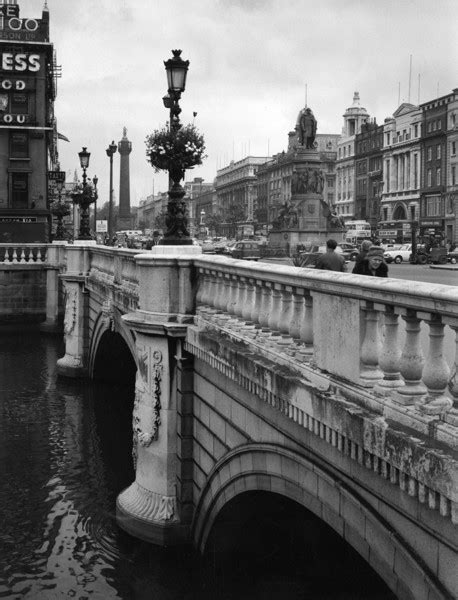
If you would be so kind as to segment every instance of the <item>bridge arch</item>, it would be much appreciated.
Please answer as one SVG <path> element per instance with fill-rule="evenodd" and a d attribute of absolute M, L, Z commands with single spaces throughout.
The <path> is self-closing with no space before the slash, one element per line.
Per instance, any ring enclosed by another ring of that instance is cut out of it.
<path fill-rule="evenodd" d="M 195 512 L 192 531 L 195 545 L 203 555 L 211 531 L 222 508 L 233 499 L 243 493 L 253 491 L 264 491 L 278 494 L 296 502 L 319 518 L 333 529 L 351 546 L 359 553 L 400 599 L 412 600 L 423 596 L 425 587 L 430 591 L 431 597 L 446 598 L 451 597 L 437 579 L 410 547 L 369 503 L 346 483 L 340 480 L 311 460 L 291 450 L 272 444 L 245 444 L 229 452 L 213 468 L 202 491 Z"/>
<path fill-rule="evenodd" d="M 92 380 L 101 374 L 101 368 L 106 362 L 108 376 L 102 378 L 112 381 L 135 381 L 135 372 L 138 366 L 137 357 L 134 338 L 121 319 L 121 313 L 113 308 L 109 314 L 102 310 L 95 321 L 91 339 L 89 357 L 89 375 Z"/>

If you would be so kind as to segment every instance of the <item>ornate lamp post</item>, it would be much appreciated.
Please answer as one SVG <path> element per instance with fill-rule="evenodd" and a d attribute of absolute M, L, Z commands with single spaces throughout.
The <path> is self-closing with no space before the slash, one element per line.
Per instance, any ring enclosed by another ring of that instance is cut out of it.
<path fill-rule="evenodd" d="M 169 189 L 168 193 L 169 199 L 165 223 L 167 228 L 160 243 L 164 245 L 191 245 L 192 241 L 188 229 L 186 204 L 183 199 L 186 192 L 180 182 L 184 175 L 184 167 L 176 160 L 172 160 L 169 166 Z M 164 106 L 170 110 L 170 130 L 173 134 L 177 134 L 181 127 L 179 116 L 181 112 L 179 101 L 185 89 L 189 61 L 184 61 L 181 57 L 181 50 L 172 50 L 173 57 L 163 63 L 167 72 L 168 94 L 163 98 Z"/>
<path fill-rule="evenodd" d="M 106 153 L 110 160 L 110 173 L 109 177 L 110 181 L 109 196 L 108 222 L 108 231 L 109 245 L 112 245 L 113 235 L 113 221 L 112 223 L 113 215 L 113 156 L 117 150 L 117 145 L 113 140 L 106 150 Z"/>
<path fill-rule="evenodd" d="M 93 176 L 92 181 L 94 188 L 94 233 L 97 240 L 97 205 L 98 193 L 97 189 L 98 179 L 96 175 Z"/>
<path fill-rule="evenodd" d="M 96 198 L 96 193 L 91 185 L 87 183 L 87 176 L 86 171 L 89 165 L 90 154 L 85 146 L 79 153 L 80 165 L 83 171 L 83 180 L 82 187 L 77 186 L 72 195 L 74 202 L 80 206 L 80 223 L 78 240 L 91 240 L 89 216 L 89 208 L 91 203 L 95 202 Z"/>
<path fill-rule="evenodd" d="M 65 184 L 65 181 L 58 181 L 56 185 L 58 193 L 58 199 L 52 203 L 51 208 L 51 213 L 57 217 L 57 223 L 55 235 L 54 239 L 57 241 L 61 241 L 65 240 L 65 229 L 63 225 L 63 217 L 69 215 L 71 211 L 67 203 L 62 201 L 62 190 Z"/>

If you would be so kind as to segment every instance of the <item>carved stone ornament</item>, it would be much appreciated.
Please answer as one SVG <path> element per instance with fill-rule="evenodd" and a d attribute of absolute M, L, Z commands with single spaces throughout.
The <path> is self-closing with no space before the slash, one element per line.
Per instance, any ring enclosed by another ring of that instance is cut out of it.
<path fill-rule="evenodd" d="M 77 314 L 77 302 L 78 292 L 76 288 L 70 287 L 72 288 L 67 288 L 65 308 L 64 327 L 64 331 L 65 335 L 69 335 L 73 330 L 75 326 L 76 322 Z"/>
<path fill-rule="evenodd" d="M 114 331 L 115 329 L 115 322 L 114 318 L 115 316 L 113 307 L 111 299 L 106 299 L 103 304 L 101 309 L 102 317 L 106 325 L 109 330 Z"/>
<path fill-rule="evenodd" d="M 139 354 L 139 366 L 135 389 L 135 396 L 133 414 L 133 453 L 134 465 L 136 468 L 137 456 L 137 443 L 144 447 L 148 447 L 157 439 L 161 422 L 160 414 L 161 408 L 161 389 L 163 371 L 162 354 L 158 349 L 152 352 L 152 364 L 151 375 L 153 406 L 153 413 L 151 425 L 147 430 L 142 429 L 141 425 L 140 408 L 141 401 L 146 393 L 148 393 L 149 385 L 148 377 L 149 373 L 148 362 L 149 354 L 147 349 L 143 349 Z"/>

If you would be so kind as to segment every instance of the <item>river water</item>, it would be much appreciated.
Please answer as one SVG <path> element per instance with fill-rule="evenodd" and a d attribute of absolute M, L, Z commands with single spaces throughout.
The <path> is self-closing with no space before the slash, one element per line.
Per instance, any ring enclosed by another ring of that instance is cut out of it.
<path fill-rule="evenodd" d="M 344 593 L 340 582 L 336 591 L 328 590 L 319 582 L 313 592 L 310 582 L 302 581 L 303 563 L 293 564 L 299 553 L 291 548 L 287 557 L 281 547 L 271 563 L 261 569 L 249 560 L 240 565 L 232 556 L 219 575 L 210 571 L 190 549 L 164 549 L 155 547 L 130 537 L 118 528 L 115 519 L 115 502 L 117 494 L 134 480 L 131 456 L 131 416 L 133 400 L 130 389 L 87 382 L 83 384 L 56 377 L 56 360 L 64 353 L 61 339 L 36 334 L 0 333 L 0 581 L 0 598 L 42 600 L 62 599 L 183 600 L 198 599 L 239 600 L 243 598 L 362 599 L 389 599 L 394 598 L 373 573 L 363 574 L 364 565 L 357 562 L 346 565 L 343 575 L 335 574 L 335 567 L 342 559 L 331 558 L 334 576 L 341 582 L 348 570 L 350 585 L 355 568 L 359 574 L 357 590 Z M 280 555 L 285 559 L 288 578 L 278 578 L 269 585 L 269 575 L 281 562 Z M 254 498 L 252 523 L 260 518 L 259 502 Z M 321 565 L 324 580 L 329 580 L 329 563 Z M 340 558 L 354 556 L 347 550 L 339 550 Z M 276 508 L 277 512 L 292 514 L 291 509 Z M 330 540 L 326 547 L 337 548 L 337 542 Z M 298 579 L 292 579 L 293 570 L 302 574 Z M 237 586 L 232 576 L 237 569 Z M 327 538 L 320 533 L 317 537 L 322 541 Z M 252 574 L 256 571 L 258 580 L 254 582 Z M 248 534 L 245 529 L 240 538 L 246 538 Z M 307 547 L 301 539 L 299 549 Z M 252 535 L 259 540 L 259 531 Z"/>

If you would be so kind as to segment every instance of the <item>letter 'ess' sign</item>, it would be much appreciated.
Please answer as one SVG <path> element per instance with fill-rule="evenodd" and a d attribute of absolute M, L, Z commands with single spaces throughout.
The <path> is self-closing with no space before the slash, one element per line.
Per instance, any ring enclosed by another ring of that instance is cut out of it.
<path fill-rule="evenodd" d="M 0 55 L 0 71 L 5 72 L 38 72 L 40 69 L 40 54 L 22 53 L 2 52 Z"/>

